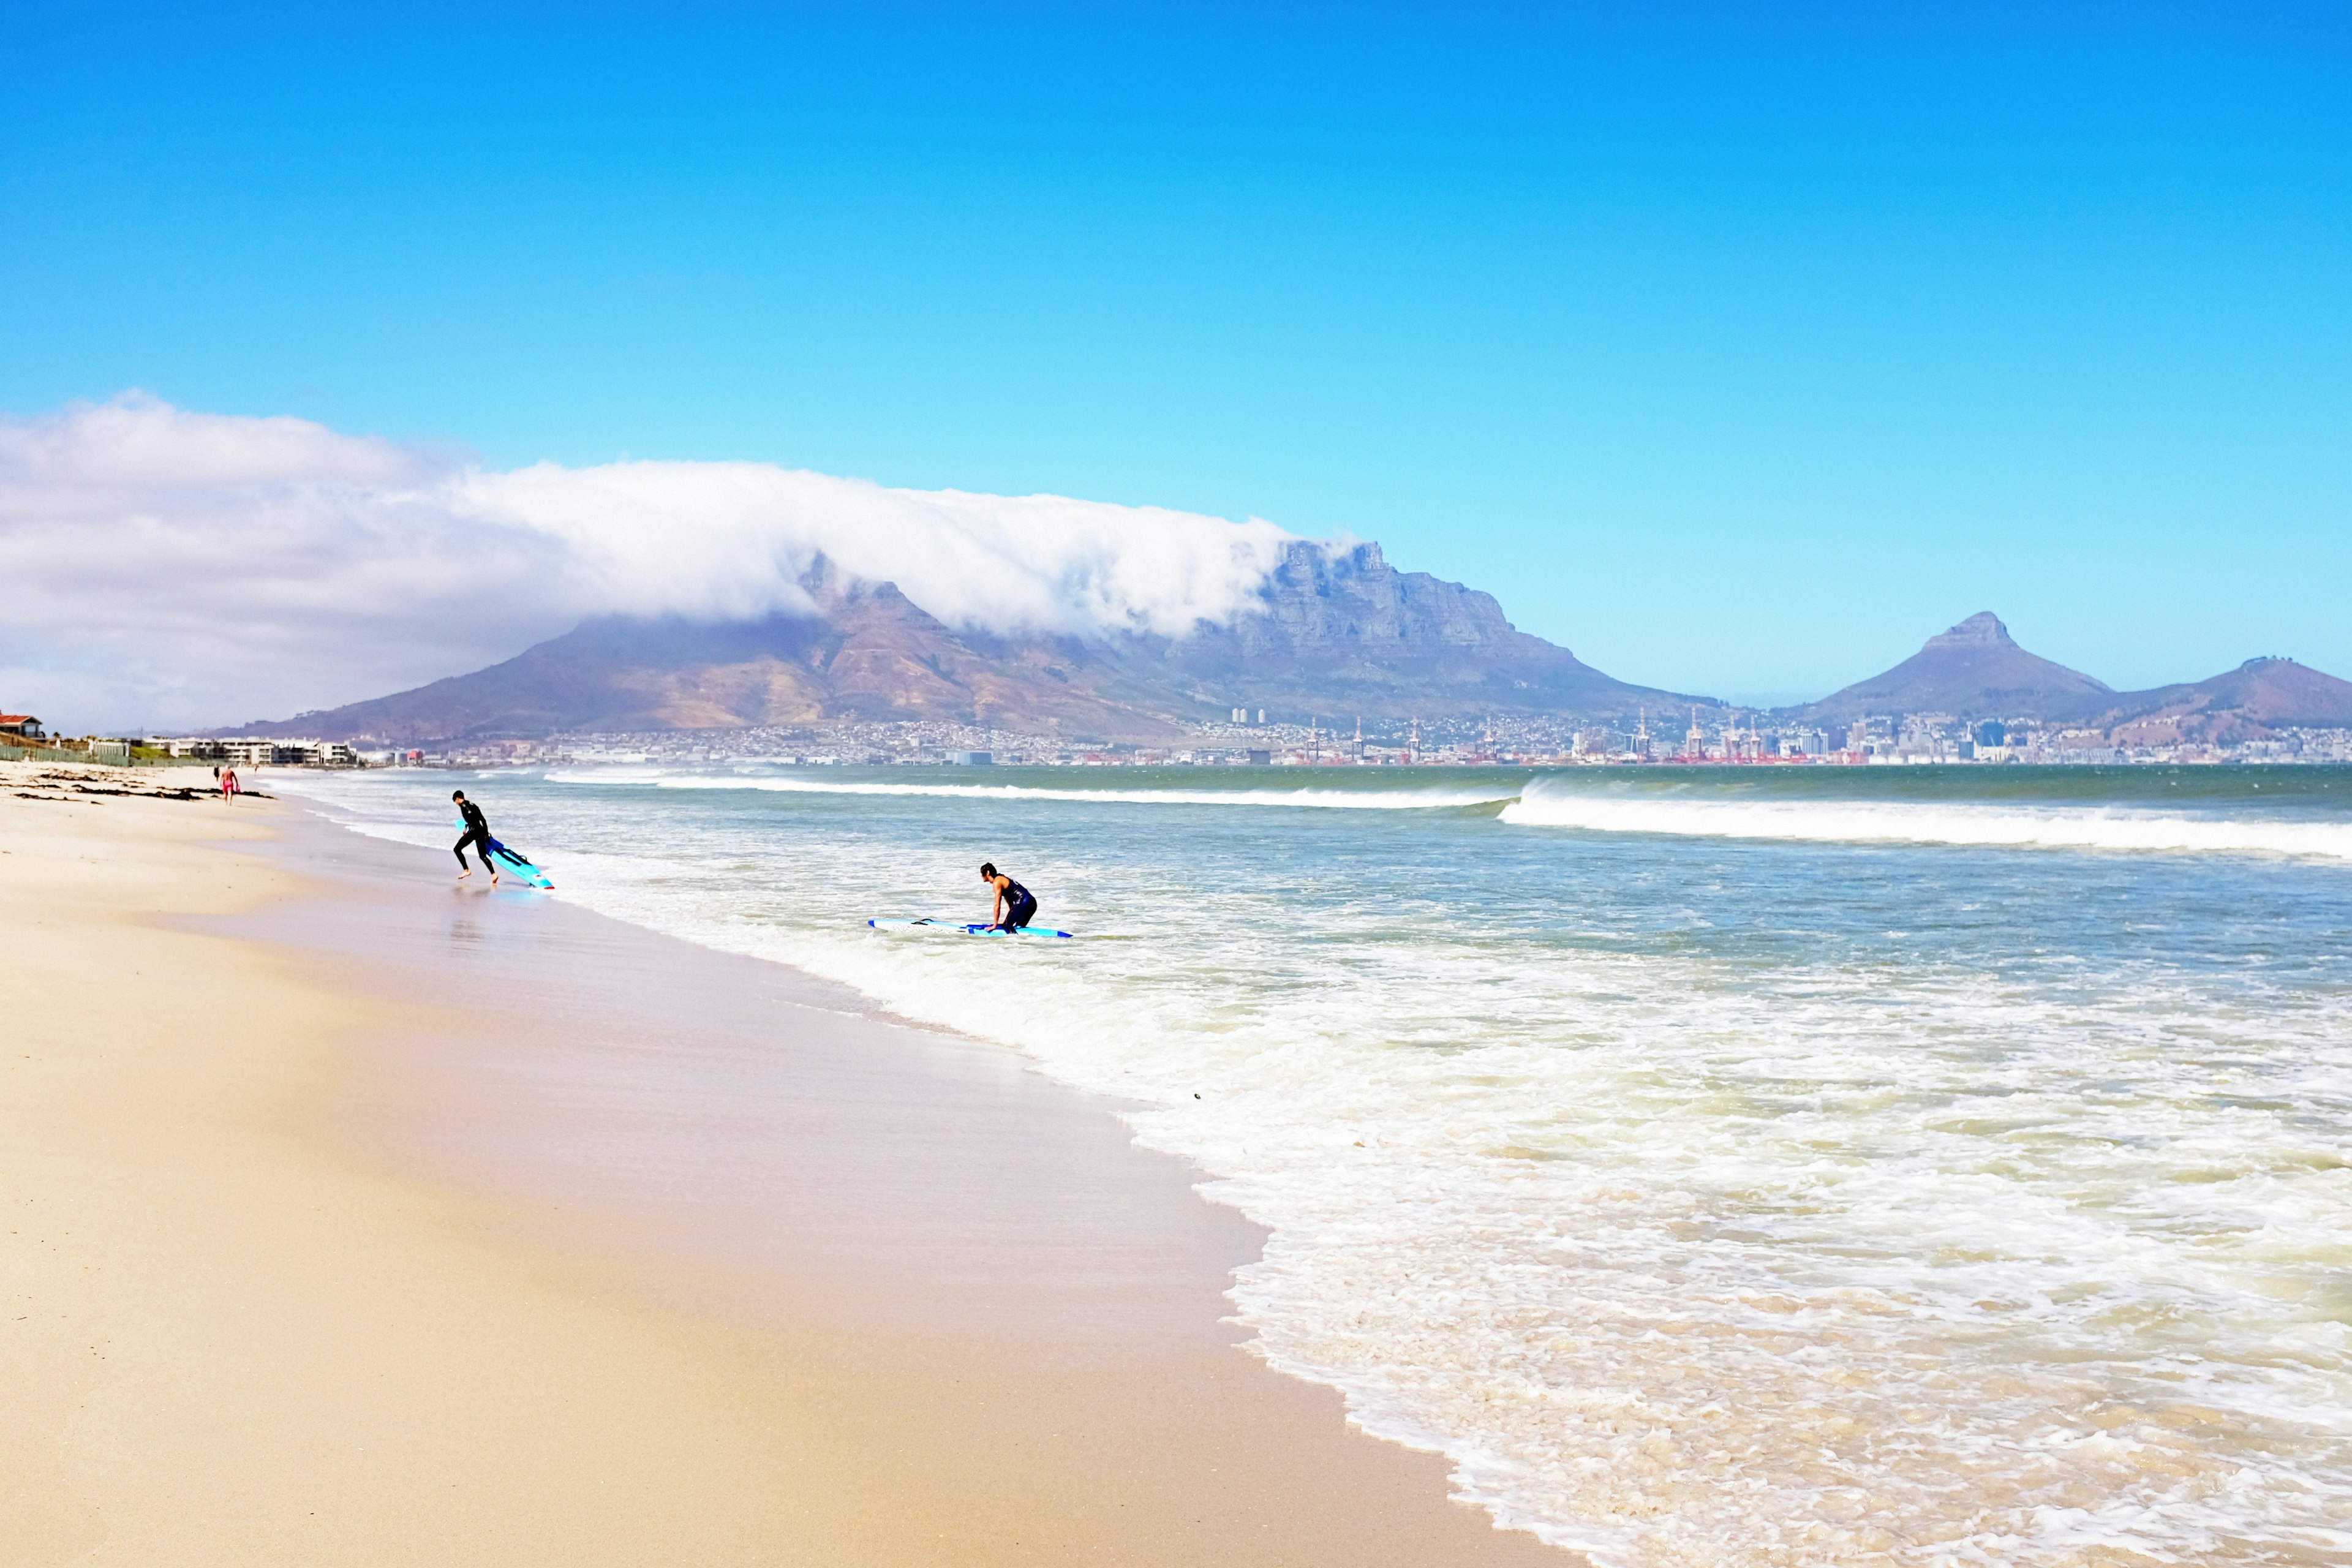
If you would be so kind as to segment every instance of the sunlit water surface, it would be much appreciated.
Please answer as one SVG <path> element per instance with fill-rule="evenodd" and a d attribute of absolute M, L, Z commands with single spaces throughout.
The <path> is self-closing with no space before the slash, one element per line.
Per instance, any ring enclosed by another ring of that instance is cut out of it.
<path fill-rule="evenodd" d="M 1275 1365 L 1342 1387 L 1364 1426 L 1449 1453 L 1463 1489 L 1509 1521 L 1615 1565 L 2352 1562 L 2352 774 L 2341 770 L 1595 770 L 1554 776 L 1455 771 L 806 769 L 739 765 L 280 778 L 366 830 L 422 846 L 453 840 L 447 791 L 464 784 L 570 900 L 713 946 L 788 962 L 850 984 L 894 1011 L 1018 1046 L 1057 1079 L 1139 1101 L 1138 1134 L 1209 1172 L 1207 1190 L 1274 1230 L 1234 1298 Z M 1020 876 L 1076 942 L 1015 942 L 867 931 L 869 914 L 983 916 L 982 858 Z"/>

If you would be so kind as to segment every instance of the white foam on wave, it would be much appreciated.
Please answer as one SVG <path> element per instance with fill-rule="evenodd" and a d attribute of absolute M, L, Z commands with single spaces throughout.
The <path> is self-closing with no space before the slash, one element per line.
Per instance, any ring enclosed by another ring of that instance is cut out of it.
<path fill-rule="evenodd" d="M 1611 833 L 1850 843 L 1906 843 L 2144 852 L 2263 854 L 2352 860 L 2352 824 L 2069 806 L 1809 800 L 1712 799 L 1654 794 L 1606 793 L 1555 787 L 1538 780 L 1499 813 L 1504 824 Z"/>
<path fill-rule="evenodd" d="M 722 775 L 614 770 L 550 772 L 545 776 L 551 783 L 648 785 L 668 789 L 751 791 L 793 794 L 1166 805 L 1198 805 L 1369 810 L 1432 810 L 1499 805 L 1518 798 L 1517 788 L 1375 790 L 1318 789 L 1272 790 L 1268 789 L 1071 788 L 1008 784 L 932 784 L 887 781 L 820 779 L 790 775 Z"/>

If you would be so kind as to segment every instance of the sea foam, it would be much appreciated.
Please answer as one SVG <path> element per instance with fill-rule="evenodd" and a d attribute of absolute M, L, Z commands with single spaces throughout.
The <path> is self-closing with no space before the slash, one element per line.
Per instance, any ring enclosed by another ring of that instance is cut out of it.
<path fill-rule="evenodd" d="M 628 784 L 666 789 L 760 792 L 829 795 L 1161 805 L 1371 810 L 1439 810 L 1502 805 L 1517 797 L 1516 788 L 1318 789 L 1056 787 L 1020 784 L 949 784 L 892 780 L 836 780 L 793 773 L 722 774 L 618 769 L 554 770 L 545 775 L 552 783 L 602 784 Z"/>
<path fill-rule="evenodd" d="M 1500 820 L 1512 826 L 1579 829 L 1591 832 L 1847 843 L 1896 843 L 2147 852 L 2263 854 L 2352 860 L 2352 823 L 2125 809 L 1925 802 L 1755 798 L 1647 789 L 1637 792 L 1558 784 L 1539 778 L 1500 811 Z"/>

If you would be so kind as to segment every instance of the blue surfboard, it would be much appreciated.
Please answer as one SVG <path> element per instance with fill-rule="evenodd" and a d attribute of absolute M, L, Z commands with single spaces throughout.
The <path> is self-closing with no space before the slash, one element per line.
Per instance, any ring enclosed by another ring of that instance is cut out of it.
<path fill-rule="evenodd" d="M 506 846 L 494 837 L 487 840 L 492 865 L 498 876 L 515 878 L 541 890 L 552 890 L 552 884 L 544 872 L 527 858 Z M 462 830 L 467 826 L 460 818 L 454 826 Z"/>
<path fill-rule="evenodd" d="M 1014 936 L 1030 938 L 1071 939 L 1075 933 L 1046 928 L 1024 926 L 1010 933 L 987 923 L 958 922 L 930 918 L 906 919 L 895 918 L 877 918 L 867 921 L 869 927 L 878 930 L 913 930 L 950 934 L 985 936 Z"/>
<path fill-rule="evenodd" d="M 493 838 L 489 842 L 495 861 L 499 867 L 503 875 L 519 878 L 533 887 L 544 890 L 552 890 L 552 883 L 546 874 L 525 858 Z"/>

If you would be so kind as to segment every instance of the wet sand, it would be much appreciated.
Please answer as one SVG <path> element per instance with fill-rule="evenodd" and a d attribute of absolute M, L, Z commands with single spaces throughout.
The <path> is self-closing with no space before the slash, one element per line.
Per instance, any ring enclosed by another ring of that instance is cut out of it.
<path fill-rule="evenodd" d="M 1444 1463 L 1349 1429 L 1336 1394 L 1272 1373 L 1243 1350 L 1221 1293 L 1263 1233 L 1193 1194 L 1185 1168 L 1132 1146 L 1107 1104 L 1047 1083 L 1009 1051 L 872 1016 L 846 994 L 779 966 L 705 952 L 518 889 L 451 888 L 448 858 L 360 838 L 278 803 L 0 800 L 0 909 L 15 974 L 58 1022 L 12 1032 L 0 1116 L 0 1187 L 10 1211 L 0 1274 L 0 1561 L 31 1563 L 1571 1563 L 1446 1496 Z"/>

